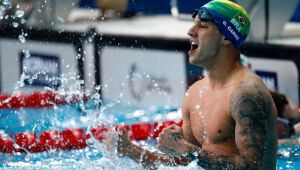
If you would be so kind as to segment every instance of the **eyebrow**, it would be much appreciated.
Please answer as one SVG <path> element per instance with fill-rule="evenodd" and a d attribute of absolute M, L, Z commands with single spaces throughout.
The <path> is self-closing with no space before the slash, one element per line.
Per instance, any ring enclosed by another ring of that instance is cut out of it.
<path fill-rule="evenodd" d="M 209 19 L 202 18 L 201 20 L 200 18 L 200 22 L 213 22 L 213 20 Z"/>

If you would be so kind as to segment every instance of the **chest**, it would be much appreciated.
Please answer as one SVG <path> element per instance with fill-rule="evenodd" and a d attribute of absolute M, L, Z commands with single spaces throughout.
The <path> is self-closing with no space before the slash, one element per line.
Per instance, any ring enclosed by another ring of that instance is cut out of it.
<path fill-rule="evenodd" d="M 220 143 L 225 141 L 230 140 L 234 137 L 234 132 L 235 124 L 233 119 L 230 115 L 229 110 L 230 101 L 230 97 L 231 91 L 225 91 L 211 92 L 204 92 L 198 95 L 194 96 L 191 103 L 190 114 L 190 118 L 192 130 L 194 136 L 199 143 Z"/>

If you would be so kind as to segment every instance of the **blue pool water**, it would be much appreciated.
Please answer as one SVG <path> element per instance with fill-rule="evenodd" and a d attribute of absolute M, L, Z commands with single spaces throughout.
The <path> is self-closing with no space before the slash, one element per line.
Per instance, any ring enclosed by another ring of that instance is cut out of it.
<path fill-rule="evenodd" d="M 0 110 L 0 125 L 1 133 L 14 134 L 19 132 L 30 131 L 38 134 L 43 131 L 51 129 L 60 130 L 71 128 L 82 128 L 87 129 L 100 123 L 113 124 L 118 124 L 122 123 L 131 124 L 139 122 L 154 122 L 168 120 L 180 120 L 180 113 L 176 109 L 159 107 L 145 108 L 134 106 L 123 105 L 115 102 L 105 102 L 102 107 L 97 108 L 93 101 L 88 101 L 83 108 L 78 104 L 61 105 L 54 108 L 26 109 L 10 110 Z M 139 169 L 144 169 L 140 166 L 127 158 L 120 158 L 116 156 L 115 147 L 107 152 L 102 144 L 96 141 L 89 141 L 89 147 L 78 150 L 62 150 L 58 151 L 52 150 L 45 152 L 38 153 L 16 154 L 18 155 L 0 153 L 0 169 L 67 169 Z M 296 145 L 279 145 L 277 163 L 277 169 L 285 170 L 289 169 L 293 170 L 300 169 L 300 146 Z M 155 151 L 155 140 L 150 140 L 146 141 L 141 141 L 137 143 L 147 149 Z M 172 168 L 163 166 L 158 169 L 182 169 L 183 167 Z M 194 163 L 184 169 L 194 169 L 197 167 Z"/>

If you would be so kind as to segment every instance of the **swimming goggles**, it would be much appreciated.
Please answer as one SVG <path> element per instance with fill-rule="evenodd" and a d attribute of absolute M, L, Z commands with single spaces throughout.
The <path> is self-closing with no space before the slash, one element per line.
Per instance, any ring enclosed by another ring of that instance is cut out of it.
<path fill-rule="evenodd" d="M 198 15 L 199 19 L 202 21 L 206 21 L 206 22 L 210 21 L 213 22 L 213 20 L 209 13 L 204 10 L 195 9 L 192 15 L 193 19 L 194 18 Z"/>

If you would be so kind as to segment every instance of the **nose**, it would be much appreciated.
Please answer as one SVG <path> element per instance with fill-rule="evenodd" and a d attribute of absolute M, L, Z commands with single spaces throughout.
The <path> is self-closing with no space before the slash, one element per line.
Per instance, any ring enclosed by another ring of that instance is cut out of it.
<path fill-rule="evenodd" d="M 194 25 L 188 30 L 187 34 L 191 37 L 195 36 L 195 25 Z"/>

